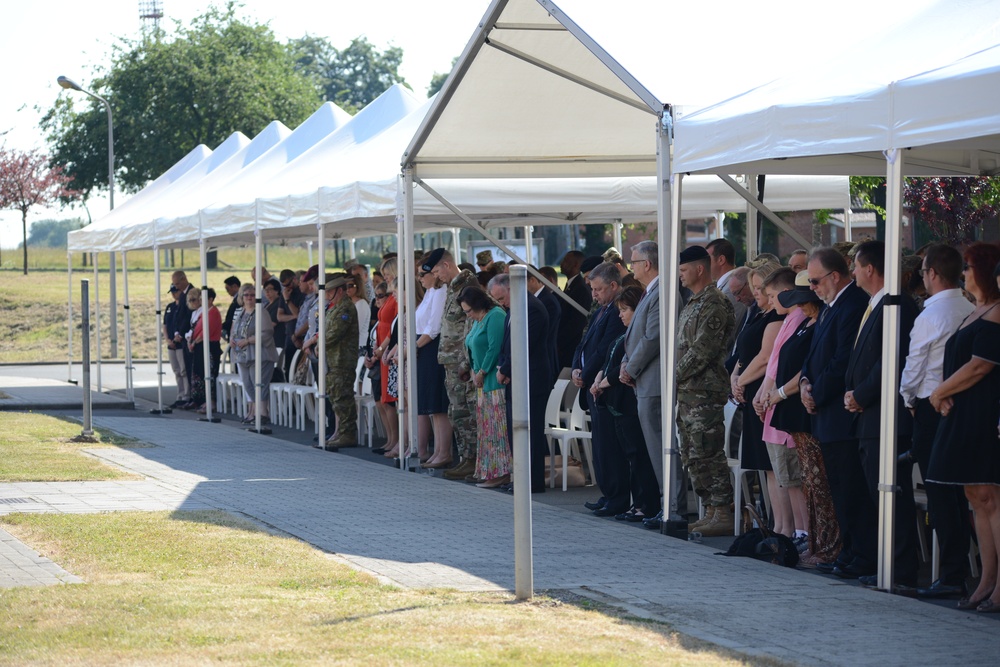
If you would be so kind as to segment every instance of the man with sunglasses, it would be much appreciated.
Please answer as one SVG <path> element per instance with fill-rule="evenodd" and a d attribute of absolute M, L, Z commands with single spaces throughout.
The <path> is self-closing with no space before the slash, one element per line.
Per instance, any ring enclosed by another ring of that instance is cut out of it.
<path fill-rule="evenodd" d="M 871 556 L 878 551 L 873 541 L 876 531 L 868 524 L 871 518 L 865 507 L 869 501 L 864 474 L 858 452 L 859 443 L 852 430 L 852 420 L 844 407 L 846 388 L 845 375 L 863 315 L 869 304 L 869 295 L 852 281 L 844 256 L 834 248 L 825 247 L 812 250 L 807 268 L 810 287 L 826 305 L 821 311 L 812 342 L 804 363 L 800 378 L 801 400 L 811 416 L 812 434 L 819 441 L 828 475 L 834 506 L 843 537 L 843 549 L 834 563 L 821 563 L 817 569 L 850 578 L 874 574 L 876 565 Z"/>

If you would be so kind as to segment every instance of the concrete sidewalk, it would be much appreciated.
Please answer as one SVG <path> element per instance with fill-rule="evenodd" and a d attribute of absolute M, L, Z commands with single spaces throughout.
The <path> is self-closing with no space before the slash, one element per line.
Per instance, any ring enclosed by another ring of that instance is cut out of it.
<path fill-rule="evenodd" d="M 93 449 L 89 453 L 147 478 L 141 482 L 0 484 L 0 497 L 23 499 L 15 503 L 0 502 L 0 511 L 104 511 L 110 509 L 200 509 L 209 507 L 244 513 L 343 558 L 355 566 L 407 587 L 451 587 L 467 590 L 513 589 L 513 497 L 431 477 L 403 472 L 346 455 L 329 453 L 276 438 L 250 434 L 234 426 L 136 413 L 94 415 L 96 424 L 156 445 L 137 449 Z M 994 664 L 1000 645 L 999 628 L 993 619 L 865 589 L 851 583 L 754 561 L 714 556 L 715 549 L 535 502 L 533 506 L 535 589 L 568 589 L 672 624 L 678 631 L 753 655 L 765 655 L 799 664 L 834 665 Z"/>

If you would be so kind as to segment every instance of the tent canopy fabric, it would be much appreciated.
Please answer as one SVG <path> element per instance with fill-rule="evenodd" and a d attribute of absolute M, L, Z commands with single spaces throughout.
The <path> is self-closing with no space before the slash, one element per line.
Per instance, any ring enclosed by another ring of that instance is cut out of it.
<path fill-rule="evenodd" d="M 884 150 L 905 149 L 905 173 L 918 176 L 994 174 L 1000 172 L 1000 105 L 996 104 L 1000 81 L 1000 3 L 989 0 L 949 0 L 926 7 L 861 51 L 845 52 L 813 73 L 785 78 L 680 118 L 676 125 L 675 170 L 699 173 L 767 173 L 885 175 Z"/>

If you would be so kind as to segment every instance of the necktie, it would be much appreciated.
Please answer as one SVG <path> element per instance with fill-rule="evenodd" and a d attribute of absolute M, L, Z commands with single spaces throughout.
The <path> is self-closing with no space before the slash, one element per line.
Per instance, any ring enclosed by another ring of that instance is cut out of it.
<path fill-rule="evenodd" d="M 859 327 L 858 332 L 856 336 L 855 345 L 856 346 L 862 330 L 865 324 L 865 323 L 872 311 L 872 307 L 870 302 L 864 314 Z"/>

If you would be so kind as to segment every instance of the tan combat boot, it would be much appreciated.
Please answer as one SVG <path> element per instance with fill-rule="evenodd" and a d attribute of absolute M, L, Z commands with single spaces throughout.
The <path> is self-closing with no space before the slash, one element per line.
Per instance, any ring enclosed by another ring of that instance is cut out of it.
<path fill-rule="evenodd" d="M 723 506 L 716 506 L 713 508 L 714 512 L 711 520 L 698 529 L 705 537 L 724 536 L 733 536 L 735 527 L 732 509 L 727 505 Z"/>
<path fill-rule="evenodd" d="M 459 465 L 444 472 L 443 475 L 446 479 L 453 480 L 462 480 L 468 475 L 473 474 L 475 470 L 475 459 L 463 459 Z"/>
<path fill-rule="evenodd" d="M 711 506 L 705 506 L 705 513 L 703 517 L 688 525 L 688 532 L 700 531 L 706 525 L 711 522 L 714 515 L 715 507 Z"/>

